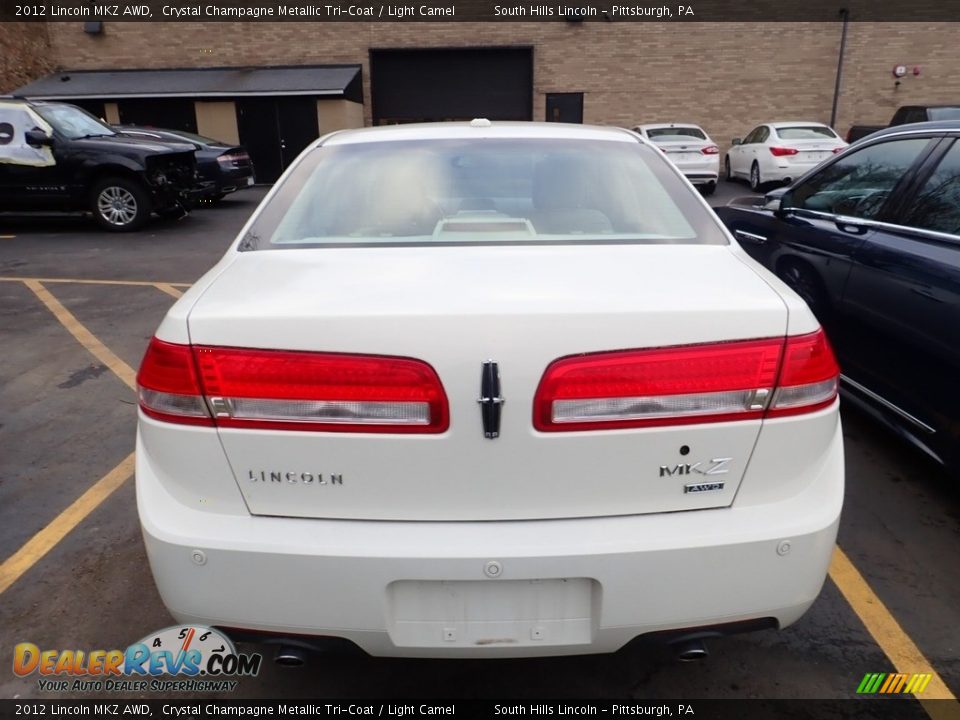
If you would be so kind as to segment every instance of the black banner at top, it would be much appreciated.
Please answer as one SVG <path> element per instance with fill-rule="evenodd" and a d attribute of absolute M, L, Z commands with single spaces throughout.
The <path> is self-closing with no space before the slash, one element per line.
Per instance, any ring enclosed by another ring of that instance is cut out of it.
<path fill-rule="evenodd" d="M 960 0 L 741 0 L 692 0 L 659 2 L 647 0 L 430 0 L 259 0 L 122 0 L 118 3 L 107 0 L 0 0 L 0 21 L 53 22 L 99 21 L 106 22 L 425 22 L 622 22 L 645 23 L 737 22 L 837 22 L 847 17 L 851 22 L 960 22 Z"/>

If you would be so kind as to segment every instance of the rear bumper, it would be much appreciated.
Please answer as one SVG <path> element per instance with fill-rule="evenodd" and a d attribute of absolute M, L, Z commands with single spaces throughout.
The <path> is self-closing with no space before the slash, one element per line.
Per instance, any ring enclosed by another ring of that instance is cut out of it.
<path fill-rule="evenodd" d="M 816 464 L 803 490 L 786 500 L 761 505 L 641 516 L 563 520 L 491 522 L 406 522 L 315 520 L 212 513 L 185 505 L 168 492 L 151 469 L 148 456 L 138 438 L 136 498 L 153 575 L 165 604 L 179 621 L 294 635 L 328 635 L 347 639 L 373 655 L 423 657 L 506 657 L 613 652 L 641 634 L 770 618 L 782 627 L 795 622 L 816 599 L 824 580 L 835 541 L 843 494 L 843 457 L 839 424 L 824 461 Z M 500 569 L 492 578 L 491 562 Z"/>

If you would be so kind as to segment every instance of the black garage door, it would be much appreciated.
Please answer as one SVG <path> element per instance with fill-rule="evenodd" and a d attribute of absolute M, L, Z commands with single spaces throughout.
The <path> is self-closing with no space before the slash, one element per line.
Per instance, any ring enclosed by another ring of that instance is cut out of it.
<path fill-rule="evenodd" d="M 429 121 L 466 120 L 478 117 L 501 120 L 531 120 L 533 91 L 533 48 L 473 48 L 467 49 L 393 50 L 371 50 L 371 80 L 373 124 Z"/>

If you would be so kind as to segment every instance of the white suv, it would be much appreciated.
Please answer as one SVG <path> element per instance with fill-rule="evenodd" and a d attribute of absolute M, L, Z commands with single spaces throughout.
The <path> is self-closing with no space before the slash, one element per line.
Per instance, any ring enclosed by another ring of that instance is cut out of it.
<path fill-rule="evenodd" d="M 836 536 L 844 479 L 836 362 L 816 319 L 797 295 L 746 255 L 660 150 L 622 128 L 477 122 L 340 131 L 314 142 L 281 178 L 220 262 L 172 307 L 153 338 L 139 371 L 140 403 L 136 475 L 139 512 L 151 567 L 164 602 L 175 618 L 300 647 L 318 636 L 342 638 L 377 656 L 494 657 L 610 652 L 643 634 L 658 633 L 696 655 L 704 636 L 760 627 L 783 627 L 799 619 L 821 590 Z"/>

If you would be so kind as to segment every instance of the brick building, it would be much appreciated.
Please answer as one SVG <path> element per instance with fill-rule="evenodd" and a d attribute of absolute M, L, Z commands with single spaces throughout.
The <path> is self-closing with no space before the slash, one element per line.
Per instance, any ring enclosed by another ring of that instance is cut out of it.
<path fill-rule="evenodd" d="M 278 170 L 309 139 L 332 129 L 363 124 L 489 116 L 494 119 L 551 119 L 632 126 L 638 123 L 675 120 L 700 123 L 723 147 L 762 121 L 789 119 L 831 120 L 842 27 L 840 23 L 451 22 L 447 23 L 163 23 L 107 22 L 96 35 L 85 31 L 84 23 L 62 22 L 17 27 L 13 22 L 0 27 L 0 43 L 13 49 L 2 67 L 0 92 L 22 88 L 25 95 L 70 99 L 113 121 L 175 125 L 247 144 Z M 911 103 L 955 103 L 960 101 L 960 59 L 956 52 L 959 23 L 851 23 L 849 27 L 836 125 L 841 134 L 853 123 L 885 123 L 899 105 Z M 199 72 L 205 68 L 246 68 L 234 73 Z M 897 81 L 891 70 L 905 64 L 909 73 Z M 129 73 L 115 71 L 159 71 L 177 68 L 198 71 Z"/>

